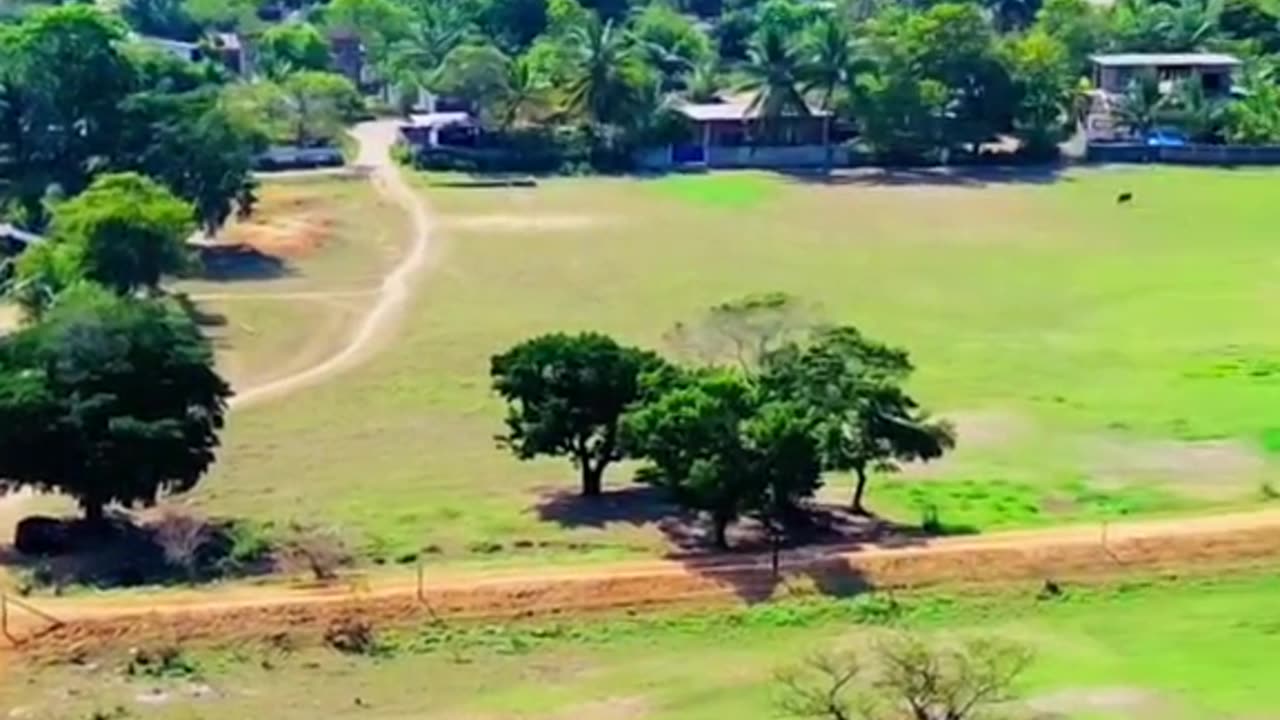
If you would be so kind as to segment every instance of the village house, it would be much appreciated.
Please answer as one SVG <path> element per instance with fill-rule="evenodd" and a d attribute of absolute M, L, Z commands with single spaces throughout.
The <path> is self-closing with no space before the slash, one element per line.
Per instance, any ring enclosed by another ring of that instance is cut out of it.
<path fill-rule="evenodd" d="M 674 108 L 687 122 L 688 133 L 682 141 L 660 148 L 652 148 L 637 158 L 643 167 L 654 170 L 675 167 L 721 167 L 800 168 L 847 164 L 848 152 L 842 147 L 827 147 L 833 123 L 830 113 L 811 107 L 806 114 L 796 113 L 766 119 L 748 97 L 710 103 L 684 103 Z"/>

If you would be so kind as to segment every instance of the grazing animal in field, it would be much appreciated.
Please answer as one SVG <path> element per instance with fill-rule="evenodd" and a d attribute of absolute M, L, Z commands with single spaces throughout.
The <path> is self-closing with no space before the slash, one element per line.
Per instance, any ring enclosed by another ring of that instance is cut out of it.
<path fill-rule="evenodd" d="M 1131 203 L 1133 199 L 1133 192 L 1123 192 L 1118 195 L 1116 201 L 1118 205 L 1121 205 Z"/>

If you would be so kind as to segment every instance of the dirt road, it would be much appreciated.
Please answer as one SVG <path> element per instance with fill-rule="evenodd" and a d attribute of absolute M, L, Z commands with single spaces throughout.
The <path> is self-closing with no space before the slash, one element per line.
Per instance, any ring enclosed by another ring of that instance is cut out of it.
<path fill-rule="evenodd" d="M 502 618 L 691 604 L 703 605 L 762 600 L 777 595 L 780 582 L 771 572 L 768 557 L 725 555 L 686 560 L 641 561 L 588 566 L 480 571 L 427 569 L 421 588 L 413 571 L 322 587 L 248 586 L 130 596 L 38 599 L 35 606 L 65 623 L 55 628 L 42 618 L 10 610 L 10 627 L 17 639 L 32 638 L 24 646 L 37 655 L 61 655 L 142 642 L 157 638 L 229 641 L 290 631 L 319 632 L 336 618 L 356 613 L 380 625 L 406 624 L 434 618 Z M 1204 573 L 1239 567 L 1280 567 L 1280 508 L 1208 517 L 1085 526 L 974 537 L 902 541 L 898 543 L 797 552 L 783 556 L 783 586 L 834 593 L 858 590 L 1046 580 L 1081 581 L 1144 572 Z"/>
<path fill-rule="evenodd" d="M 375 302 L 356 328 L 347 344 L 325 360 L 291 375 L 239 391 L 230 402 L 231 409 L 241 409 L 320 382 L 357 364 L 367 357 L 379 338 L 385 336 L 403 312 L 411 296 L 411 280 L 428 265 L 432 228 L 429 215 L 422 200 L 403 179 L 390 154 L 396 135 L 396 120 L 383 120 L 359 124 L 352 131 L 360 146 L 356 166 L 359 171 L 367 174 L 377 190 L 387 198 L 404 209 L 409 216 L 412 233 L 408 250 L 403 258 L 384 279 L 378 290 Z"/>

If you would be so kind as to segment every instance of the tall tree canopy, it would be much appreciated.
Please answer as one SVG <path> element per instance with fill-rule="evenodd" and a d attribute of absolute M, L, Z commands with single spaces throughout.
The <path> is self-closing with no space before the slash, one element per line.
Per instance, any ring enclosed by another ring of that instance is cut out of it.
<path fill-rule="evenodd" d="M 100 521 L 108 504 L 153 503 L 161 493 L 181 492 L 192 488 L 212 463 L 230 389 L 212 368 L 211 348 L 184 311 L 163 302 L 114 297 L 89 285 L 71 291 L 41 322 L 0 339 L 0 481 L 9 486 L 64 493 L 78 500 L 89 521 Z"/>
<path fill-rule="evenodd" d="M 553 334 L 530 339 L 491 359 L 491 374 L 494 390 L 508 402 L 507 433 L 499 439 L 524 460 L 541 455 L 568 457 L 580 471 L 583 496 L 595 496 L 601 493 L 603 473 L 609 464 L 624 457 L 619 438 L 619 421 L 624 411 L 641 397 L 643 375 L 660 371 L 665 363 L 653 353 L 621 345 L 605 335 L 585 333 L 577 335 Z"/>
<path fill-rule="evenodd" d="M 186 241 L 192 227 L 192 208 L 154 181 L 133 173 L 102 175 L 83 193 L 55 207 L 52 228 L 52 242 L 66 245 L 78 260 L 83 276 L 121 294 L 130 294 L 140 289 L 157 290 L 162 276 L 179 272 L 187 267 L 189 260 Z"/>
<path fill-rule="evenodd" d="M 811 430 L 813 423 L 803 406 L 785 402 L 768 402 L 754 383 L 739 370 L 726 369 L 692 373 L 626 416 L 624 435 L 628 450 L 651 462 L 644 479 L 670 491 L 678 503 L 707 513 L 711 519 L 715 544 L 722 548 L 728 547 L 727 528 L 738 517 L 750 514 L 770 522 L 786 516 L 820 486 L 821 463 L 817 443 Z"/>
<path fill-rule="evenodd" d="M 317 27 L 307 23 L 285 23 L 270 28 L 263 33 L 258 46 L 258 65 L 267 76 L 278 80 L 296 72 L 328 70 L 330 63 L 329 43 Z"/>
<path fill-rule="evenodd" d="M 765 393 L 772 397 L 809 407 L 814 415 L 824 469 L 855 472 L 857 482 L 851 505 L 855 511 L 864 512 L 863 497 L 870 470 L 896 470 L 896 462 L 937 459 L 954 445 L 954 433 L 948 424 L 931 420 L 902 386 L 913 369 L 906 352 L 864 337 L 856 328 L 846 326 L 820 329 L 806 343 L 790 343 L 766 356 L 760 382 Z"/>

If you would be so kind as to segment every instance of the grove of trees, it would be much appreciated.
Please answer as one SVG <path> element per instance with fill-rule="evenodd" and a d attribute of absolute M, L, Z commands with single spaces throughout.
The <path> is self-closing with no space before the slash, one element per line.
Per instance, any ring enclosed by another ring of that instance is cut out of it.
<path fill-rule="evenodd" d="M 774 535 L 805 519 L 804 506 L 822 485 L 825 472 L 853 472 L 857 479 L 850 509 L 864 514 L 863 496 L 871 471 L 894 470 L 897 462 L 936 459 L 955 445 L 954 433 L 946 423 L 931 419 L 902 387 L 912 369 L 906 352 L 865 337 L 853 326 L 809 325 L 788 296 L 766 295 L 719 305 L 694 327 L 681 326 L 677 334 L 704 351 L 697 363 L 680 364 L 594 333 L 545 335 L 527 341 L 493 358 L 491 368 L 495 391 L 508 402 L 508 432 L 499 439 L 523 460 L 542 455 L 567 457 L 581 470 L 583 496 L 600 495 L 605 467 L 625 457 L 644 462 L 636 477 L 663 490 L 679 505 L 706 514 L 716 546 L 727 547 L 729 526 L 741 517 L 753 518 Z"/>
<path fill-rule="evenodd" d="M 1087 85 L 1088 54 L 1103 52 L 1230 51 L 1247 59 L 1250 86 L 1271 86 L 1280 17 L 1263 0 L 1121 0 L 1109 7 L 1083 0 L 936 2 L 861 0 L 815 3 L 798 0 L 464 0 L 336 0 L 312 16 L 315 23 L 361 36 L 380 75 L 399 88 L 454 94 L 478 102 L 480 113 L 499 135 L 516 130 L 579 130 L 583 142 L 625 148 L 663 139 L 672 127 L 664 115 L 674 99 L 708 100 L 746 94 L 766 117 L 830 109 L 841 128 L 855 130 L 863 147 L 885 161 L 917 162 L 971 156 L 986 142 L 1014 136 L 1028 158 L 1048 158 L 1076 126 Z M 1237 103 L 1197 104 L 1180 95 L 1166 99 L 1159 116 L 1163 123 L 1191 119 L 1204 139 L 1254 138 L 1280 140 L 1280 130 L 1252 94 Z"/>

